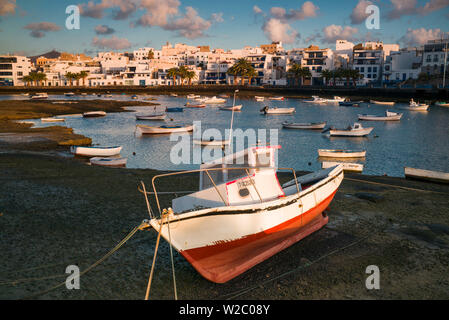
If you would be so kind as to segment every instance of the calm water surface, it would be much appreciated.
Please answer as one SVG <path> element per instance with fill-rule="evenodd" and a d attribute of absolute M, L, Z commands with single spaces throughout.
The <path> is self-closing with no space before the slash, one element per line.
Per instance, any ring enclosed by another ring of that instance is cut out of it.
<path fill-rule="evenodd" d="M 449 108 L 431 106 L 428 112 L 412 112 L 400 109 L 404 104 L 391 107 L 372 105 L 365 103 L 358 108 L 311 104 L 295 99 L 287 99 L 283 101 L 272 101 L 258 102 L 254 100 L 237 98 L 236 104 L 243 104 L 243 111 L 235 114 L 234 128 L 249 129 L 278 129 L 278 141 L 282 148 L 279 152 L 279 167 L 292 167 L 298 170 L 316 170 L 322 167 L 317 153 L 317 149 L 336 149 L 367 150 L 367 158 L 359 162 L 365 165 L 364 174 L 402 176 L 404 166 L 449 172 Z M 70 117 L 66 119 L 66 125 L 73 128 L 75 132 L 92 138 L 94 145 L 105 146 L 123 145 L 122 156 L 128 157 L 128 168 L 148 168 L 168 170 L 198 169 L 198 164 L 187 164 L 175 165 L 170 160 L 170 151 L 177 142 L 171 142 L 169 135 L 155 136 L 142 136 L 136 130 L 135 114 L 153 110 L 155 107 L 138 107 L 122 113 L 109 113 L 105 118 L 84 119 L 80 117 Z M 361 122 L 364 127 L 374 127 L 373 132 L 366 138 L 331 137 L 318 131 L 281 129 L 283 121 L 302 122 L 318 122 L 327 121 L 328 125 L 343 128 L 357 121 L 357 114 L 381 115 L 387 110 L 404 113 L 401 122 Z M 231 112 L 219 110 L 217 106 L 209 106 L 203 109 L 185 109 L 183 113 L 170 113 L 168 117 L 174 120 L 169 124 L 190 124 L 194 121 L 202 121 L 202 130 L 213 128 L 219 129 L 222 133 L 230 127 Z M 181 107 L 188 101 L 185 97 L 153 96 L 160 105 L 157 110 L 165 110 L 165 107 Z M 296 113 L 292 115 L 261 115 L 260 110 L 264 105 L 282 107 L 296 107 Z M 67 98 L 63 96 L 50 96 L 50 99 L 79 100 L 100 98 L 91 95 Z M 130 101 L 130 95 L 115 95 L 111 98 L 100 99 Z M 0 99 L 28 99 L 17 94 L 16 96 L 0 96 Z M 142 124 L 161 126 L 164 122 L 138 121 Z M 37 126 L 49 126 L 53 124 L 41 124 L 39 120 L 34 120 Z M 210 153 L 216 151 L 215 155 L 219 155 L 219 150 L 205 149 Z M 232 99 L 229 99 L 227 105 L 232 105 Z"/>

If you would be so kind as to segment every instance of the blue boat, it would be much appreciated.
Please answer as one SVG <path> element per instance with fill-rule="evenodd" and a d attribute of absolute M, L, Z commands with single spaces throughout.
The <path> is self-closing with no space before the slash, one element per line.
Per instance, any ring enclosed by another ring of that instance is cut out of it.
<path fill-rule="evenodd" d="M 339 102 L 340 107 L 341 106 L 350 107 L 359 107 L 359 103 L 358 102 L 354 102 L 346 101 L 344 102 Z"/>
<path fill-rule="evenodd" d="M 166 108 L 166 112 L 183 112 L 184 110 L 184 108 Z"/>

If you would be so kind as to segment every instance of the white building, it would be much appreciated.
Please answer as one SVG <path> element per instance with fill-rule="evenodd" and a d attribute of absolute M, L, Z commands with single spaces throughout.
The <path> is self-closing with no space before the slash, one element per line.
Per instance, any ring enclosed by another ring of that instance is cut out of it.
<path fill-rule="evenodd" d="M 21 56 L 11 56 L 8 55 L 4 56 L 0 56 L 0 86 L 24 86 L 23 77 L 28 75 L 31 71 L 31 61 L 27 57 Z"/>
<path fill-rule="evenodd" d="M 402 49 L 399 51 L 392 51 L 386 58 L 383 71 L 383 81 L 388 83 L 389 82 L 399 82 L 404 81 L 410 79 L 417 79 L 421 71 L 422 59 L 422 52 L 416 48 L 411 49 Z"/>
<path fill-rule="evenodd" d="M 422 72 L 423 72 L 429 75 L 442 75 L 444 72 L 444 67 L 446 64 L 446 73 L 448 72 L 449 62 L 449 39 L 444 39 L 442 40 L 434 40 L 428 41 L 428 43 L 424 45 L 423 59 L 422 66 Z"/>

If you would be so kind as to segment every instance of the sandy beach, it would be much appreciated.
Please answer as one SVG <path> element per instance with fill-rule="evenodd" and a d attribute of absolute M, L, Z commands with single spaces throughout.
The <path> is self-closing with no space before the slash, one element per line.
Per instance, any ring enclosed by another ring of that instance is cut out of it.
<path fill-rule="evenodd" d="M 10 121 L 19 119 L 36 118 L 58 114 L 63 110 L 43 111 L 29 105 L 31 111 L 15 109 L 7 114 L 5 106 L 11 106 L 10 102 L 0 102 L 0 260 L 0 299 L 111 299 L 140 300 L 144 298 L 156 241 L 155 230 L 139 231 L 114 255 L 81 278 L 81 289 L 70 291 L 63 287 L 44 294 L 40 293 L 66 280 L 65 268 L 69 265 L 77 265 L 83 271 L 107 253 L 148 216 L 144 196 L 136 190 L 141 180 L 150 185 L 152 177 L 159 172 L 153 170 L 115 169 L 89 166 L 82 160 L 60 155 L 68 148 L 59 142 L 89 137 L 72 137 L 68 128 L 54 127 L 36 130 Z M 449 283 L 446 270 L 449 263 L 449 186 L 382 176 L 378 177 L 353 174 L 346 174 L 345 179 L 327 213 L 331 219 L 326 227 L 225 284 L 214 284 L 202 278 L 181 255 L 174 253 L 178 295 L 180 299 L 204 300 L 227 299 L 283 300 L 310 299 L 449 299 Z M 159 251 L 151 294 L 151 300 L 174 299 L 169 246 L 162 240 Z M 184 179 L 172 177 L 161 187 L 162 191 L 196 190 L 198 183 L 196 179 Z M 366 290 L 366 267 L 374 264 L 380 268 L 380 290 Z M 67 114 L 95 110 L 94 106 L 80 105 L 61 106 Z M 26 140 L 4 138 L 13 133 L 34 137 Z M 120 111 L 120 106 L 110 104 L 109 112 Z M 169 206 L 169 197 L 164 197 L 163 207 Z M 280 175 L 281 183 L 290 177 Z"/>

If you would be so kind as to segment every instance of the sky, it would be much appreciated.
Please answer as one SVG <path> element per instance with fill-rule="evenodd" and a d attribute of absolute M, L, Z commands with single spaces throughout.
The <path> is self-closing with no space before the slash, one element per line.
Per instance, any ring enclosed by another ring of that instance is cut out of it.
<path fill-rule="evenodd" d="M 344 39 L 356 43 L 381 40 L 385 43 L 399 43 L 401 47 L 420 46 L 430 39 L 449 37 L 449 0 L 312 0 L 308 1 L 286 0 L 234 0 L 220 1 L 198 0 L 0 0 L 0 54 L 19 54 L 29 56 L 41 54 L 53 50 L 93 55 L 101 51 L 130 51 L 148 46 L 158 49 L 167 42 L 194 45 L 208 45 L 212 48 L 237 49 L 247 46 L 256 46 L 282 40 L 285 48 L 303 48 L 312 44 L 335 49 L 335 39 Z M 66 7 L 76 5 L 80 12 L 80 28 L 72 30 L 66 29 Z M 379 28 L 368 29 L 365 21 L 375 22 L 375 17 L 364 12 L 371 4 L 379 9 Z"/>

